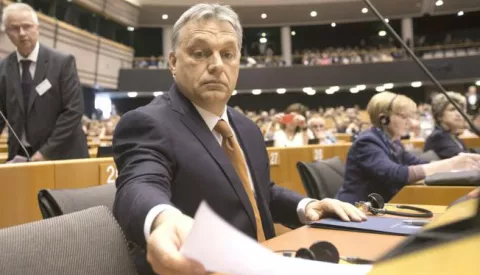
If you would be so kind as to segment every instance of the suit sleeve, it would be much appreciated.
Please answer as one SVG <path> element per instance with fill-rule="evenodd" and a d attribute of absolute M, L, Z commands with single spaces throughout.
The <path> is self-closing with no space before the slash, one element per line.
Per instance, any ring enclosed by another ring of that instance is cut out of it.
<path fill-rule="evenodd" d="M 280 223 L 289 226 L 298 226 L 303 225 L 299 219 L 297 211 L 297 207 L 300 202 L 304 197 L 297 193 L 279 186 L 275 185 L 275 183 L 271 181 L 270 186 L 270 209 L 274 223 Z"/>
<path fill-rule="evenodd" d="M 396 190 L 401 188 L 408 182 L 408 166 L 406 165 L 399 164 L 391 160 L 387 153 L 380 145 L 369 139 L 361 139 L 356 142 L 353 154 L 352 155 L 356 162 L 371 178 L 375 179 L 375 182 L 380 185 L 375 187 L 378 190 L 382 190 L 382 193 L 387 194 L 392 194 Z"/>
<path fill-rule="evenodd" d="M 144 233 L 144 225 L 147 214 L 154 207 L 161 204 L 171 205 L 171 184 L 174 168 L 174 162 L 168 148 L 172 148 L 171 140 L 167 134 L 166 127 L 162 126 L 158 121 L 138 111 L 132 111 L 123 116 L 117 126 L 114 134 L 113 145 L 114 158 L 119 173 L 116 181 L 117 189 L 113 211 L 115 216 L 128 238 L 145 249 L 146 243 Z"/>
<path fill-rule="evenodd" d="M 62 99 L 63 108 L 57 119 L 54 130 L 41 149 L 39 150 L 45 158 L 49 159 L 49 157 L 56 147 L 63 143 L 65 139 L 74 133 L 74 129 L 79 125 L 84 111 L 82 91 L 76 68 L 74 56 L 69 55 L 63 64 L 60 75 L 59 86 L 60 92 Z"/>

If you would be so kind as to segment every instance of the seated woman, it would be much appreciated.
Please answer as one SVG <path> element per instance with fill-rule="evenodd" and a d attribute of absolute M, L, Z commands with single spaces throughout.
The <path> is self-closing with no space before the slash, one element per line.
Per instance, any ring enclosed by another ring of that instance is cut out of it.
<path fill-rule="evenodd" d="M 417 108 L 415 103 L 407 97 L 389 92 L 385 92 L 374 95 L 368 104 L 367 109 L 373 127 L 363 132 L 353 144 L 350 149 L 347 158 L 344 184 L 337 193 L 336 198 L 343 201 L 351 203 L 366 201 L 369 194 L 378 192 L 387 203 L 399 190 L 407 184 L 422 180 L 427 176 L 439 172 L 466 169 L 480 169 L 480 156 L 475 154 L 462 154 L 453 158 L 430 163 L 425 162 L 407 152 L 400 142 L 400 138 L 406 134 Z"/>
<path fill-rule="evenodd" d="M 314 138 L 313 133 L 308 129 L 305 117 L 305 115 L 307 108 L 299 103 L 295 103 L 287 107 L 284 113 L 276 114 L 273 121 L 280 124 L 280 130 L 276 131 L 274 135 L 274 147 L 297 147 L 301 146 L 308 145 L 308 140 Z"/>
<path fill-rule="evenodd" d="M 425 142 L 424 151 L 432 150 L 442 159 L 450 158 L 464 152 L 470 152 L 463 142 L 457 137 L 464 132 L 465 122 L 461 115 L 443 94 L 437 94 L 432 101 L 432 111 L 436 123 L 435 130 L 428 137 Z M 452 92 L 448 92 L 448 94 L 454 101 L 458 105 L 464 110 L 466 107 L 466 100 L 462 95 Z"/>

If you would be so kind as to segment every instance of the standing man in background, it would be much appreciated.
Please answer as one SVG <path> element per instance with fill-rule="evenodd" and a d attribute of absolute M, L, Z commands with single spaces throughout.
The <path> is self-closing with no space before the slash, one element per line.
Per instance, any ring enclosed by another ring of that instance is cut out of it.
<path fill-rule="evenodd" d="M 16 46 L 16 50 L 0 62 L 0 110 L 7 118 L 33 161 L 81 158 L 89 158 L 86 138 L 82 131 L 81 120 L 83 112 L 83 100 L 81 87 L 76 69 L 74 56 L 60 53 L 39 44 L 39 24 L 37 14 L 29 5 L 21 3 L 16 3 L 8 5 L 3 11 L 2 26 L 12 43 Z M 28 157 L 15 137 L 10 132 L 8 142 L 8 160 L 12 159 L 17 155 Z M 0 133 L 5 126 L 5 121 L 0 120 Z"/>

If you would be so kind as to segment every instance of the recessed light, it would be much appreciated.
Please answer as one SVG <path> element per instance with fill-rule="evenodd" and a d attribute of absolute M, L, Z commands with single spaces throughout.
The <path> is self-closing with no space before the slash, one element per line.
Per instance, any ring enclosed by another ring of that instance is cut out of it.
<path fill-rule="evenodd" d="M 296 32 L 295 31 L 291 31 L 291 35 L 294 36 L 296 35 Z"/>
<path fill-rule="evenodd" d="M 127 96 L 132 98 L 137 97 L 138 93 L 136 92 L 129 92 L 128 91 Z"/>
<path fill-rule="evenodd" d="M 332 22 L 331 25 L 331 27 L 336 27 L 336 23 L 334 22 Z"/>
<path fill-rule="evenodd" d="M 316 94 L 316 90 L 312 89 L 306 92 L 308 95 L 315 95 Z"/>
<path fill-rule="evenodd" d="M 366 89 L 366 85 L 360 84 L 362 85 L 357 85 L 356 88 L 360 91 L 362 91 Z"/>
<path fill-rule="evenodd" d="M 233 96 L 237 94 L 237 90 L 233 90 L 232 95 Z"/>
<path fill-rule="evenodd" d="M 386 36 L 387 32 L 386 34 L 386 31 L 382 30 L 383 31 L 379 31 L 378 35 L 382 37 L 385 36 Z"/>
<path fill-rule="evenodd" d="M 354 94 L 359 92 L 359 89 L 356 87 L 352 87 L 354 88 L 350 88 L 350 92 Z"/>
<path fill-rule="evenodd" d="M 266 43 L 267 43 L 268 39 L 267 41 L 267 38 L 263 37 L 259 39 L 259 42 L 263 44 Z"/>
<path fill-rule="evenodd" d="M 314 89 L 311 87 L 305 87 L 301 90 L 305 93 L 307 93 L 312 90 Z"/>
<path fill-rule="evenodd" d="M 437 6 L 441 6 L 445 3 L 441 0 L 439 0 L 435 2 L 435 5 Z"/>
<path fill-rule="evenodd" d="M 311 17 L 316 17 L 317 16 L 317 12 L 315 11 L 311 11 L 310 14 Z"/>
<path fill-rule="evenodd" d="M 386 83 L 385 85 L 384 83 L 384 88 L 387 89 L 393 89 L 394 88 L 394 84 L 392 83 Z"/>
<path fill-rule="evenodd" d="M 414 82 L 412 82 L 411 85 L 412 87 L 417 88 L 422 86 L 422 82 L 418 81 Z"/>
<path fill-rule="evenodd" d="M 457 14 L 457 16 L 463 16 L 464 14 L 464 12 L 463 11 L 459 11 Z"/>
<path fill-rule="evenodd" d="M 364 8 L 360 11 L 365 14 L 368 13 L 368 8 Z"/>
<path fill-rule="evenodd" d="M 284 88 L 279 88 L 275 91 L 279 94 L 285 94 L 286 93 L 286 89 Z"/>
<path fill-rule="evenodd" d="M 153 92 L 153 94 L 155 97 L 165 94 L 161 91 L 157 91 L 159 92 Z"/>
<path fill-rule="evenodd" d="M 127 30 L 131 32 L 132 32 L 136 29 L 134 27 L 130 26 L 128 28 L 127 26 Z"/>
<path fill-rule="evenodd" d="M 478 86 L 480 86 L 480 80 L 478 80 L 478 82 L 477 80 L 475 84 Z"/>
<path fill-rule="evenodd" d="M 375 90 L 378 92 L 382 92 L 385 91 L 385 87 L 383 86 L 377 86 Z"/>
<path fill-rule="evenodd" d="M 267 18 L 267 14 L 266 13 L 262 13 L 261 16 L 262 19 L 266 19 Z"/>
<path fill-rule="evenodd" d="M 163 14 L 162 17 L 163 21 L 164 20 L 168 19 L 168 14 Z"/>
<path fill-rule="evenodd" d="M 262 92 L 262 90 L 260 89 L 253 89 L 252 92 L 253 95 L 260 95 Z"/>
<path fill-rule="evenodd" d="M 335 92 L 335 91 L 329 88 L 330 89 L 326 89 L 325 93 L 331 95 L 329 94 L 334 94 Z"/>
<path fill-rule="evenodd" d="M 389 23 L 389 19 L 387 18 L 385 18 L 385 22 L 388 23 Z"/>
<path fill-rule="evenodd" d="M 266 37 L 266 33 L 264 32 L 262 32 L 261 36 L 264 37 Z"/>

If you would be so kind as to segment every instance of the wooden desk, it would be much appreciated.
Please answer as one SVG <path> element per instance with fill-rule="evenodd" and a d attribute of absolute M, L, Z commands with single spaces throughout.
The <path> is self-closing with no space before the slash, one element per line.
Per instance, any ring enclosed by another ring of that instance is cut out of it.
<path fill-rule="evenodd" d="M 459 198 L 469 193 L 469 192 L 475 188 L 472 186 L 436 186 L 414 185 L 409 185 L 401 189 L 390 201 L 390 203 L 403 204 L 413 204 L 411 203 L 426 205 L 450 205 L 454 201 Z"/>
<path fill-rule="evenodd" d="M 100 175 L 105 172 L 100 170 L 104 169 L 102 165 L 114 165 L 113 158 L 98 158 L 96 159 L 83 159 L 59 161 L 54 161 L 55 169 L 55 189 L 81 188 L 93 186 L 107 183 L 104 176 Z"/>
<path fill-rule="evenodd" d="M 8 158 L 8 153 L 0 153 L 0 164 L 1 164 L 5 163 Z"/>

